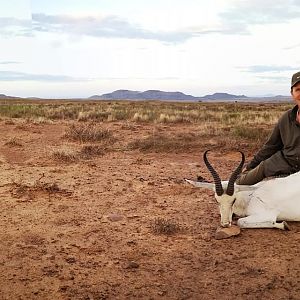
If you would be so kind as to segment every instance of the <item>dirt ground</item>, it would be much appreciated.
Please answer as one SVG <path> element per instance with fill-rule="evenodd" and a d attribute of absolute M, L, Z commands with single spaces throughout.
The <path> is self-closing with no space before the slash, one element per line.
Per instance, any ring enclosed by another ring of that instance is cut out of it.
<path fill-rule="evenodd" d="M 9 300 L 20 299 L 179 299 L 300 299 L 300 223 L 290 221 L 291 231 L 282 231 L 274 229 L 254 229 L 242 230 L 239 236 L 217 241 L 213 236 L 219 224 L 219 216 L 212 192 L 195 188 L 184 183 L 184 178 L 194 178 L 198 175 L 211 179 L 202 161 L 202 154 L 213 141 L 204 141 L 201 147 L 179 151 L 143 153 L 137 150 L 125 150 L 124 145 L 138 137 L 143 138 L 156 130 L 170 135 L 180 132 L 194 132 L 198 125 L 167 125 L 135 124 L 113 122 L 102 125 L 111 130 L 116 138 L 115 148 L 102 155 L 69 163 L 57 161 L 50 155 L 55 150 L 67 145 L 73 149 L 80 149 L 80 143 L 67 141 L 63 135 L 69 123 L 39 124 L 2 120 L 0 124 L 0 200 L 0 298 Z M 232 149 L 221 148 L 219 152 L 210 154 L 211 160 L 225 181 L 239 160 Z M 155 232 L 155 222 L 158 218 L 167 220 L 179 230 L 173 234 Z"/>

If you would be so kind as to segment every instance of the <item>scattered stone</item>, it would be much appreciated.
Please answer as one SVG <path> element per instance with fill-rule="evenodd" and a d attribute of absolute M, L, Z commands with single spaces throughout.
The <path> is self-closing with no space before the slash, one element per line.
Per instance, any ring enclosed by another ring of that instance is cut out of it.
<path fill-rule="evenodd" d="M 62 292 L 64 292 L 70 287 L 65 285 L 63 286 L 62 286 L 58 289 Z"/>
<path fill-rule="evenodd" d="M 138 218 L 140 217 L 140 215 L 134 214 L 133 215 L 129 215 L 128 217 L 129 219 Z"/>
<path fill-rule="evenodd" d="M 135 269 L 139 268 L 139 264 L 137 262 L 133 261 L 129 261 L 125 267 L 125 269 Z"/>
<path fill-rule="evenodd" d="M 45 258 L 46 259 L 54 261 L 55 259 L 55 255 L 49 254 L 47 254 L 44 256 Z"/>
<path fill-rule="evenodd" d="M 107 216 L 108 220 L 112 221 L 110 222 L 114 222 L 121 221 L 123 218 L 123 216 L 119 214 L 111 214 Z"/>
<path fill-rule="evenodd" d="M 219 240 L 221 239 L 225 239 L 230 237 L 239 235 L 240 233 L 240 228 L 238 226 L 234 225 L 233 225 L 230 227 L 225 228 L 221 227 L 217 228 L 215 236 L 215 239 Z"/>
<path fill-rule="evenodd" d="M 138 243 L 134 240 L 129 240 L 128 242 L 127 240 L 127 245 L 135 245 Z"/>
<path fill-rule="evenodd" d="M 65 260 L 69 263 L 75 263 L 76 261 L 77 260 L 73 257 L 70 257 Z"/>

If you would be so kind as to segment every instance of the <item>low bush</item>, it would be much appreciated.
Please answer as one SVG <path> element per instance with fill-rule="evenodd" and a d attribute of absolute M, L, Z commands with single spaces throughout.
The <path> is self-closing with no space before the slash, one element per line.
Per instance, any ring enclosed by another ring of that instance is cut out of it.
<path fill-rule="evenodd" d="M 182 227 L 181 226 L 177 221 L 170 219 L 163 218 L 161 217 L 157 217 L 159 218 L 155 218 L 151 223 L 151 227 L 152 231 L 156 234 L 160 234 L 171 235 L 179 232 L 182 231 Z"/>
<path fill-rule="evenodd" d="M 74 162 L 78 160 L 77 153 L 70 149 L 65 148 L 64 150 L 64 148 L 62 149 L 53 150 L 52 154 L 52 158 L 58 161 L 63 162 L 70 163 Z"/>
<path fill-rule="evenodd" d="M 176 151 L 180 151 L 188 149 L 191 149 L 193 145 L 196 145 L 201 143 L 200 137 L 192 134 L 179 134 L 174 136 L 161 134 L 154 134 L 142 139 L 137 139 L 127 144 L 127 148 L 131 150 L 149 151 L 162 152 Z"/>
<path fill-rule="evenodd" d="M 66 138 L 73 141 L 78 141 L 82 143 L 91 142 L 97 142 L 105 140 L 109 140 L 111 141 L 113 140 L 113 136 L 111 132 L 107 129 L 100 128 L 96 125 L 84 124 L 77 124 L 75 125 L 73 124 L 66 130 L 65 135 Z"/>

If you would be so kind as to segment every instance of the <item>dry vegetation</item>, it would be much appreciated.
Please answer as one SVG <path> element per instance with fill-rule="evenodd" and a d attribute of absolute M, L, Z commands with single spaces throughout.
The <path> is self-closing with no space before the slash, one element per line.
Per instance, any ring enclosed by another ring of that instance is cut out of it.
<path fill-rule="evenodd" d="M 220 295 L 225 299 L 298 299 L 300 268 L 298 256 L 300 226 L 297 222 L 291 223 L 291 232 L 264 229 L 258 230 L 243 230 L 239 236 L 228 240 L 218 241 L 213 237 L 220 220 L 217 206 L 210 191 L 200 190 L 185 184 L 183 178 L 211 178 L 202 161 L 203 150 L 212 149 L 209 157 L 223 179 L 227 178 L 240 159 L 237 149 L 245 151 L 248 160 L 266 139 L 273 125 L 282 113 L 292 107 L 292 103 L 268 104 L 250 103 L 202 103 L 95 101 L 66 101 L 10 100 L 0 102 L 0 132 L 2 140 L 0 147 L 0 228 L 0 299 L 41 299 L 45 300 L 122 299 L 219 299 Z"/>
<path fill-rule="evenodd" d="M 168 219 L 160 217 L 158 217 L 153 220 L 151 224 L 152 231 L 156 234 L 161 234 L 170 235 L 182 232 L 183 228 L 176 220 Z"/>
<path fill-rule="evenodd" d="M 175 149 L 189 148 L 202 142 L 203 137 L 224 137 L 224 141 L 232 145 L 242 141 L 246 141 L 251 144 L 256 145 L 264 141 L 273 125 L 282 113 L 291 107 L 291 103 L 274 104 L 248 103 L 192 103 L 154 102 L 98 101 L 94 102 L 84 101 L 73 102 L 63 101 L 56 101 L 48 102 L 36 101 L 25 103 L 21 101 L 0 101 L 0 116 L 8 121 L 18 118 L 25 120 L 30 123 L 41 124 L 60 120 L 67 121 L 76 121 L 81 123 L 72 123 L 64 133 L 67 139 L 83 143 L 104 141 L 111 144 L 115 142 L 115 138 L 112 132 L 106 128 L 101 128 L 100 124 L 118 121 L 145 124 L 164 124 L 169 125 L 192 124 L 195 129 L 192 134 L 171 136 L 155 132 L 141 139 L 137 139 L 128 144 L 128 149 L 139 149 L 143 151 L 168 151 Z"/>
<path fill-rule="evenodd" d="M 112 141 L 113 139 L 112 133 L 109 130 L 100 128 L 95 124 L 80 124 L 74 125 L 73 123 L 67 130 L 65 134 L 66 138 L 74 141 L 78 141 L 82 143 L 91 142 L 97 142 L 105 140 L 109 140 Z"/>
<path fill-rule="evenodd" d="M 292 105 L 289 103 L 273 104 L 251 103 L 189 103 L 138 101 L 98 101 L 94 102 L 86 101 L 77 101 L 72 102 L 64 101 L 27 101 L 25 104 L 24 101 L 9 100 L 9 101 L 0 100 L 0 117 L 31 119 L 41 123 L 45 122 L 45 120 L 76 120 L 84 122 L 89 121 L 97 121 L 108 122 L 126 120 L 137 122 L 160 123 L 191 123 L 195 124 L 204 123 L 222 123 L 223 126 L 227 125 L 272 124 L 277 120 L 281 113 Z"/>
<path fill-rule="evenodd" d="M 50 199 L 50 195 L 56 194 L 56 195 L 60 193 L 67 194 L 71 192 L 61 189 L 56 182 L 43 182 L 44 174 L 41 174 L 43 175 L 32 184 L 28 184 L 21 182 L 17 182 L 13 181 L 11 184 L 10 192 L 12 196 L 12 197 L 24 199 L 21 201 L 30 201 L 32 200 L 39 195 L 43 194 L 47 194 Z"/>
<path fill-rule="evenodd" d="M 15 137 L 10 138 L 7 142 L 5 142 L 6 147 L 7 146 L 12 147 L 22 147 L 22 145 L 19 140 Z"/>

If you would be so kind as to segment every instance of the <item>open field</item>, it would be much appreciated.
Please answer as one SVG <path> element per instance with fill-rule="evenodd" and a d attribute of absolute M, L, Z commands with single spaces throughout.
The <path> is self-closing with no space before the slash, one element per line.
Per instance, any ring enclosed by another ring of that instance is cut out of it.
<path fill-rule="evenodd" d="M 184 183 L 183 178 L 195 178 L 199 175 L 211 179 L 202 160 L 202 152 L 211 148 L 210 159 L 223 179 L 227 179 L 239 161 L 237 150 L 243 150 L 248 160 L 260 148 L 281 113 L 291 107 L 293 103 L 275 104 L 131 102 L 105 101 L 101 102 L 33 101 L 0 101 L 0 162 L 1 168 L 0 196 L 0 240 L 0 299 L 95 299 L 300 299 L 300 261 L 299 257 L 300 223 L 290 222 L 291 231 L 286 232 L 273 229 L 242 230 L 239 236 L 224 240 L 215 240 L 214 234 L 219 222 L 219 216 L 212 192 L 195 188 Z"/>

